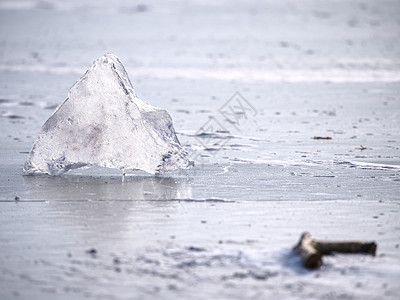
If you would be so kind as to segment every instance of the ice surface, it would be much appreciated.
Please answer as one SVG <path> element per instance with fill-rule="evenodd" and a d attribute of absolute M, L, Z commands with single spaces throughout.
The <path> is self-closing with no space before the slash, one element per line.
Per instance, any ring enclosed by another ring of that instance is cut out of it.
<path fill-rule="evenodd" d="M 56 110 L 43 126 L 41 131 L 32 148 L 24 167 L 24 174 L 42 174 L 59 175 L 71 169 L 94 166 L 123 169 L 140 169 L 152 174 L 180 168 L 188 168 L 191 164 L 187 152 L 182 148 L 176 136 L 171 117 L 166 110 L 153 107 L 137 97 L 127 74 L 122 64 L 114 54 L 106 54 L 95 61 L 89 69 L 72 87 L 66 100 Z"/>

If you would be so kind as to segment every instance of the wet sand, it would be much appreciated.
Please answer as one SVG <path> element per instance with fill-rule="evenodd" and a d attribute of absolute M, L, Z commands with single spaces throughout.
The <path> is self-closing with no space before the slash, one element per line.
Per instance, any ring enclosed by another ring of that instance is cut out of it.
<path fill-rule="evenodd" d="M 400 295 L 400 200 L 400 109 L 399 46 L 394 42 L 400 37 L 399 5 L 394 1 L 346 2 L 293 1 L 233 3 L 229 2 L 175 3 L 168 6 L 152 1 L 141 6 L 125 1 L 118 2 L 111 8 L 100 0 L 83 5 L 71 1 L 55 2 L 4 2 L 0 4 L 0 232 L 0 299 L 207 299 L 326 299 L 398 299 Z M 123 180 L 120 171 L 97 168 L 73 171 L 58 177 L 22 175 L 22 167 L 41 126 L 66 97 L 70 87 L 93 61 L 107 51 L 119 55 L 131 78 L 134 87 L 141 99 L 170 111 L 178 137 L 196 163 L 194 168 L 156 176 L 131 171 Z M 337 255 L 324 258 L 324 265 L 317 271 L 306 271 L 291 250 L 303 231 L 310 231 L 314 238 L 333 240 L 359 239 L 377 241 L 377 256 Z"/>

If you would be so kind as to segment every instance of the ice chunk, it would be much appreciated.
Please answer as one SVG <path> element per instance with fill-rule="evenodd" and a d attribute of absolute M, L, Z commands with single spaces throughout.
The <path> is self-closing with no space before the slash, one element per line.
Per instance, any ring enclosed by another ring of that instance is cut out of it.
<path fill-rule="evenodd" d="M 192 163 L 177 139 L 170 115 L 165 110 L 151 106 L 137 97 L 123 65 L 115 55 L 107 54 L 97 59 L 88 70 L 72 87 L 67 98 L 46 122 L 34 144 L 23 169 L 25 174 L 42 174 L 59 175 L 71 169 L 94 166 L 123 169 L 140 169 L 152 174 L 174 169 L 189 167 Z"/>

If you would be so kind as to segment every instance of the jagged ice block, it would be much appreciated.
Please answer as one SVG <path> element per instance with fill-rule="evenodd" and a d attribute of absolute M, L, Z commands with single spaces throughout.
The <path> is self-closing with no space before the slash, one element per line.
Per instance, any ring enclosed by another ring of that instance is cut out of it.
<path fill-rule="evenodd" d="M 170 115 L 166 110 L 154 107 L 138 98 L 129 79 L 128 75 L 119 59 L 114 54 L 106 54 L 95 61 L 82 77 L 71 87 L 68 97 L 45 123 L 29 154 L 23 169 L 25 174 L 42 174 L 59 175 L 71 169 L 95 166 L 110 168 L 142 170 L 152 174 L 164 172 L 168 170 L 191 167 L 192 163 L 177 139 Z"/>

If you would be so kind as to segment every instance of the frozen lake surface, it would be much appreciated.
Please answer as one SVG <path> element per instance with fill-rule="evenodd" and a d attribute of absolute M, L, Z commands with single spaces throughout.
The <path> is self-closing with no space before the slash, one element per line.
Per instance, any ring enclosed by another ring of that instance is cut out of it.
<path fill-rule="evenodd" d="M 264 299 L 400 299 L 400 127 L 400 4 L 396 1 L 265 1 L 171 1 L 168 5 L 154 1 L 133 4 L 129 1 L 114 1 L 111 8 L 108 1 L 0 1 L 0 299 Z M 94 60 L 107 52 L 114 52 L 122 61 L 140 98 L 170 112 L 179 139 L 197 165 L 193 169 L 170 172 L 161 176 L 151 176 L 143 172 L 129 172 L 123 180 L 118 170 L 95 168 L 70 172 L 58 177 L 22 175 L 22 167 L 40 128 L 67 95 L 69 89 Z M 324 265 L 317 271 L 306 271 L 291 250 L 303 231 L 309 231 L 314 238 L 332 240 L 370 240 L 378 243 L 377 256 L 339 255 L 324 258 Z"/>

